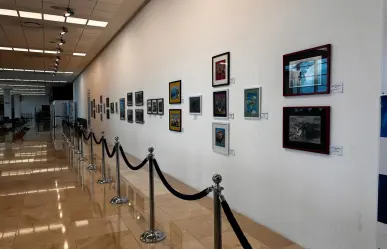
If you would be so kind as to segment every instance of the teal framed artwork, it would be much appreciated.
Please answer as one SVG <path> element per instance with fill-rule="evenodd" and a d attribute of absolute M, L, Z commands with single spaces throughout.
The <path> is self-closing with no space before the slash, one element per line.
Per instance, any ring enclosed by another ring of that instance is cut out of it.
<path fill-rule="evenodd" d="M 260 119 L 261 117 L 262 96 L 262 88 L 260 87 L 257 87 L 253 88 L 248 88 L 244 89 L 244 117 L 247 119 Z"/>

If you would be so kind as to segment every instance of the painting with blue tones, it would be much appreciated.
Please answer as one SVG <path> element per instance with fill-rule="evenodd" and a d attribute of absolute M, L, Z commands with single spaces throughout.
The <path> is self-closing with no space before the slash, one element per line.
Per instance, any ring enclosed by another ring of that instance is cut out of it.
<path fill-rule="evenodd" d="M 216 146 L 223 147 L 225 147 L 225 129 L 221 128 L 216 128 L 215 131 L 215 139 L 216 143 L 215 141 Z"/>
<path fill-rule="evenodd" d="M 245 89 L 244 94 L 244 117 L 247 118 L 260 118 L 261 110 L 261 88 L 252 88 L 248 89 Z"/>

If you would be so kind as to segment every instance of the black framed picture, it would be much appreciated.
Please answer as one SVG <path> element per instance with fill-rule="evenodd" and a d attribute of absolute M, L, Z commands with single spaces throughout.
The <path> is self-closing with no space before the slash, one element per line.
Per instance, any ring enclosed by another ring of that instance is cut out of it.
<path fill-rule="evenodd" d="M 158 114 L 157 104 L 157 100 L 156 99 L 152 99 L 152 114 Z"/>
<path fill-rule="evenodd" d="M 108 108 L 106 111 L 106 118 L 109 119 L 110 119 L 110 112 Z"/>
<path fill-rule="evenodd" d="M 305 50 L 289 54 L 283 55 L 283 96 L 313 95 L 314 94 L 330 94 L 331 62 L 331 44 L 325 45 Z"/>
<path fill-rule="evenodd" d="M 189 98 L 189 111 L 191 115 L 198 115 L 202 114 L 202 96 L 192 96 L 190 97 Z"/>
<path fill-rule="evenodd" d="M 213 92 L 213 117 L 222 118 L 228 118 L 228 90 L 223 90 L 221 91 L 217 91 Z"/>
<path fill-rule="evenodd" d="M 158 99 L 157 100 L 158 111 L 157 114 L 162 115 L 164 115 L 164 99 L 162 98 Z"/>
<path fill-rule="evenodd" d="M 180 79 L 179 81 L 170 82 L 169 85 L 169 104 L 179 104 L 181 103 L 182 85 L 181 87 L 182 83 Z"/>
<path fill-rule="evenodd" d="M 128 109 L 127 112 L 127 122 L 132 123 L 133 123 L 133 110 L 132 109 Z"/>
<path fill-rule="evenodd" d="M 93 109 L 93 118 L 96 119 L 96 111 L 97 110 Z"/>
<path fill-rule="evenodd" d="M 147 102 L 147 114 L 152 114 L 152 99 L 148 99 Z"/>
<path fill-rule="evenodd" d="M 114 103 L 112 103 L 114 102 L 110 103 L 110 110 L 111 114 L 114 114 Z"/>
<path fill-rule="evenodd" d="M 135 122 L 141 124 L 145 123 L 144 122 L 144 113 L 143 109 L 136 109 L 135 112 Z"/>
<path fill-rule="evenodd" d="M 133 106 L 133 93 L 131 92 L 129 93 L 127 93 L 127 106 Z"/>
<path fill-rule="evenodd" d="M 103 107 L 103 113 L 106 113 L 106 106 L 104 102 Z"/>
<path fill-rule="evenodd" d="M 118 113 L 118 102 L 115 102 L 115 113 L 119 114 Z"/>
<path fill-rule="evenodd" d="M 120 107 L 120 120 L 125 120 L 125 98 L 121 98 L 119 99 Z"/>
<path fill-rule="evenodd" d="M 109 102 L 109 98 L 106 98 L 106 106 L 108 109 L 110 105 Z"/>
<path fill-rule="evenodd" d="M 302 107 L 283 107 L 283 147 L 286 148 L 306 151 L 324 154 L 329 154 L 330 140 L 330 106 L 304 106 Z"/>
<path fill-rule="evenodd" d="M 142 102 L 144 101 L 143 98 L 143 91 L 137 91 L 139 92 L 135 92 L 135 105 L 138 106 L 143 106 L 144 103 Z"/>
<path fill-rule="evenodd" d="M 103 96 L 101 94 L 100 96 L 100 104 L 102 104 L 103 100 Z"/>
<path fill-rule="evenodd" d="M 230 83 L 230 52 L 225 52 L 227 53 L 220 54 L 212 57 L 212 86 L 215 87 L 229 85 Z"/>
<path fill-rule="evenodd" d="M 170 109 L 169 112 L 169 130 L 179 132 L 183 131 L 182 130 L 182 110 L 180 109 Z"/>
<path fill-rule="evenodd" d="M 95 99 L 93 99 L 93 105 L 92 106 L 95 110 L 95 105 L 96 107 L 95 103 Z"/>
<path fill-rule="evenodd" d="M 100 117 L 101 123 L 103 120 L 103 114 L 101 112 Z"/>

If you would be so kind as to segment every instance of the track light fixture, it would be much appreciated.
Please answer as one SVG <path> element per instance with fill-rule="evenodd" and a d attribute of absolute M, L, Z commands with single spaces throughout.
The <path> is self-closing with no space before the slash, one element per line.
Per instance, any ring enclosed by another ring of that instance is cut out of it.
<path fill-rule="evenodd" d="M 59 47 L 57 49 L 57 54 L 61 53 L 62 51 L 63 53 L 63 49 Z"/>
<path fill-rule="evenodd" d="M 69 17 L 74 15 L 74 11 L 70 8 L 68 7 L 65 14 L 64 15 L 65 17 Z"/>
<path fill-rule="evenodd" d="M 62 36 L 66 34 L 67 32 L 68 34 L 68 28 L 66 27 L 62 27 L 62 31 L 60 33 Z"/>
<path fill-rule="evenodd" d="M 60 61 L 61 57 L 59 56 L 57 56 L 55 61 L 58 62 Z"/>
<path fill-rule="evenodd" d="M 58 42 L 58 45 L 61 46 L 66 43 L 65 40 L 64 41 L 61 37 L 59 44 Z"/>

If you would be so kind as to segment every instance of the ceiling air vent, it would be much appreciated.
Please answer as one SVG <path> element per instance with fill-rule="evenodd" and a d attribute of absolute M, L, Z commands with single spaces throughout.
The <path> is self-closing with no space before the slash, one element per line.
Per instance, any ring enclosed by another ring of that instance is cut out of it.
<path fill-rule="evenodd" d="M 42 25 L 36 22 L 24 22 L 21 24 L 25 27 L 34 28 L 42 28 Z"/>

